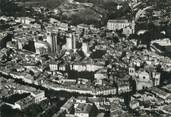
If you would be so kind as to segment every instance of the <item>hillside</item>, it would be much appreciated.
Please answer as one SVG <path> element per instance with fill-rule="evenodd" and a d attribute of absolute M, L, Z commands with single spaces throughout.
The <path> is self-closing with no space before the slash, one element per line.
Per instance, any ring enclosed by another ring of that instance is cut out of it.
<path fill-rule="evenodd" d="M 16 0 L 16 2 L 19 2 L 24 3 L 24 1 L 27 7 L 27 5 L 32 6 L 43 6 L 48 8 L 51 9 L 55 8 L 64 3 L 68 1 L 66 0 Z"/>
<path fill-rule="evenodd" d="M 100 7 L 96 6 L 92 4 L 80 4 L 70 3 L 66 3 L 61 5 L 57 8 L 62 12 L 62 16 L 64 20 L 69 20 L 71 24 L 78 24 L 80 23 L 93 24 L 91 23 L 96 24 L 103 23 L 104 19 L 106 16 L 107 11 L 104 9 Z"/>
<path fill-rule="evenodd" d="M 16 0 L 15 0 L 17 4 L 18 3 L 22 6 L 24 6 L 24 1 L 25 1 L 25 6 L 29 7 L 36 6 L 38 7 L 43 6 L 49 9 L 57 9 L 62 12 L 59 13 L 58 16 L 53 16 L 56 18 L 61 19 L 62 17 L 62 20 L 71 24 L 78 24 L 82 23 L 89 24 L 101 25 L 105 25 L 108 19 L 114 19 L 125 18 L 132 19 L 131 10 L 127 2 L 118 2 L 122 0 L 73 0 L 76 2 L 72 2 L 72 0 Z M 13 5 L 10 6 L 9 4 L 5 5 L 8 7 L 3 7 L 6 6 L 1 4 L 3 4 L 7 1 L 12 1 L 10 0 L 0 0 L 0 11 L 2 11 L 3 13 L 13 15 L 16 10 L 17 7 L 16 7 Z M 146 6 L 156 5 L 153 3 L 157 3 L 157 8 L 162 7 L 165 9 L 166 8 L 164 7 L 169 5 L 166 3 L 170 3 L 170 0 L 164 0 L 167 2 L 161 2 L 158 0 L 142 0 L 146 5 Z M 122 4 L 120 9 L 117 9 L 118 3 L 121 4 Z M 23 9 L 18 9 L 18 13 L 19 14 L 19 12 L 23 11 Z M 2 7 L 5 9 L 1 10 L 1 8 Z M 20 13 L 20 14 L 24 14 L 22 13 Z M 16 15 L 16 16 L 20 16 L 18 15 Z"/>

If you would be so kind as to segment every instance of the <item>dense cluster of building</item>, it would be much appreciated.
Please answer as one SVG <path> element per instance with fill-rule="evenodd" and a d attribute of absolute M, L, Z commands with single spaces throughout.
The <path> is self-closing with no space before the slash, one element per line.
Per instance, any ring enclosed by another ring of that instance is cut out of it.
<path fill-rule="evenodd" d="M 11 83 L 0 82 L 5 85 L 0 86 L 1 92 L 7 92 L 2 94 L 1 97 L 6 98 L 12 95 L 19 94 L 28 94 L 23 98 L 15 102 L 14 105 L 7 103 L 15 108 L 22 110 L 35 103 L 39 103 L 47 98 L 45 95 L 45 91 L 34 88 L 28 88 L 15 82 L 21 82 L 36 87 L 43 88 L 47 90 L 60 91 L 64 91 L 70 93 L 75 93 L 81 95 L 87 95 L 89 96 L 72 97 L 61 107 L 59 111 L 54 114 L 54 117 L 58 117 L 62 116 L 69 117 L 103 117 L 108 112 L 110 117 L 122 116 L 127 117 L 132 116 L 136 113 L 142 116 L 146 116 L 150 113 L 154 112 L 158 115 L 160 111 L 166 114 L 171 114 L 170 106 L 171 102 L 171 97 L 169 76 L 171 68 L 171 60 L 170 58 L 157 53 L 156 51 L 160 51 L 157 45 L 164 46 L 169 50 L 171 44 L 169 39 L 164 39 L 152 41 L 151 50 L 146 49 L 148 48 L 137 47 L 137 40 L 132 38 L 128 40 L 128 36 L 136 33 L 135 24 L 136 24 L 134 20 L 130 21 L 126 19 L 120 20 L 109 20 L 106 27 L 101 28 L 97 28 L 92 25 L 81 24 L 76 26 L 69 25 L 50 17 L 48 24 L 47 22 L 36 23 L 35 19 L 27 17 L 10 18 L 2 16 L 1 19 L 15 25 L 9 31 L 1 32 L 0 35 L 0 74 L 5 77 L 8 77 L 17 81 L 14 82 L 6 81 Z M 125 95 L 129 97 L 130 96 L 128 103 L 124 97 Z M 34 9 L 39 11 L 39 7 Z M 166 86 L 161 86 L 166 84 Z"/>

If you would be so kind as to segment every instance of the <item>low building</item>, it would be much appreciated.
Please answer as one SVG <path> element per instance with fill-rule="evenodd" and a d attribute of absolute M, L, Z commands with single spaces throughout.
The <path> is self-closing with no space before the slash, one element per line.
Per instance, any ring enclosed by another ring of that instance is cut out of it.
<path fill-rule="evenodd" d="M 110 101 L 108 99 L 101 97 L 89 97 L 88 100 L 89 102 L 94 103 L 97 109 L 99 110 L 110 111 Z"/>
<path fill-rule="evenodd" d="M 37 103 L 38 103 L 48 98 L 45 97 L 45 92 L 43 91 L 39 91 L 41 90 L 37 91 L 33 93 L 31 93 L 34 98 L 36 104 Z"/>
<path fill-rule="evenodd" d="M 28 17 L 18 17 L 15 21 L 18 23 L 20 23 L 29 25 L 30 23 L 35 21 L 36 20 Z"/>
<path fill-rule="evenodd" d="M 36 54 L 42 54 L 40 55 L 48 54 L 49 50 L 49 48 L 48 43 L 41 41 L 36 41 L 34 44 L 36 52 Z"/>
<path fill-rule="evenodd" d="M 93 111 L 92 113 L 93 108 L 93 104 L 89 103 L 80 103 L 80 105 L 79 103 L 75 109 L 75 116 L 78 117 L 94 117 L 92 115 Z"/>
<path fill-rule="evenodd" d="M 84 71 L 94 72 L 100 69 L 105 68 L 103 67 L 105 66 L 96 64 L 84 63 L 76 63 L 74 64 L 73 64 L 71 69 L 77 71 L 81 72 Z"/>
<path fill-rule="evenodd" d="M 32 95 L 31 95 L 27 96 L 27 97 L 20 100 L 16 102 L 15 103 L 16 106 L 19 107 L 20 110 L 22 110 L 26 108 L 32 104 L 34 104 L 35 103 L 34 98 Z"/>
<path fill-rule="evenodd" d="M 73 97 L 71 97 L 60 109 L 65 112 L 69 114 L 73 109 L 74 111 L 75 98 Z"/>
<path fill-rule="evenodd" d="M 161 46 L 171 46 L 171 42 L 169 38 L 165 38 L 165 39 L 154 40 L 151 42 L 152 44 L 155 43 L 159 44 Z"/>
<path fill-rule="evenodd" d="M 76 98 L 76 103 L 86 103 L 87 101 L 87 97 L 81 97 L 83 96 Z"/>
<path fill-rule="evenodd" d="M 170 116 L 171 112 L 171 104 L 167 105 L 165 105 L 162 110 L 164 112 L 168 114 L 167 116 Z"/>
<path fill-rule="evenodd" d="M 75 80 L 77 79 L 60 79 L 59 82 L 60 83 L 64 85 L 69 85 L 67 86 L 71 85 L 75 85 L 77 81 Z"/>
<path fill-rule="evenodd" d="M 150 91 L 155 95 L 160 98 L 164 100 L 166 100 L 168 96 L 169 98 L 170 94 L 156 87 L 153 87 Z"/>
<path fill-rule="evenodd" d="M 94 74 L 94 78 L 98 80 L 101 79 L 107 79 L 108 77 L 107 73 L 103 72 L 97 72 Z"/>
<path fill-rule="evenodd" d="M 77 84 L 78 83 L 79 84 L 83 84 L 84 85 L 89 84 L 90 80 L 82 78 L 78 78 Z"/>
<path fill-rule="evenodd" d="M 49 65 L 50 71 L 55 71 L 59 70 L 59 63 L 57 62 L 50 62 Z"/>
<path fill-rule="evenodd" d="M 135 100 L 131 100 L 133 101 L 130 101 L 130 105 L 129 105 L 131 109 L 137 109 L 139 106 L 139 101 Z"/>
<path fill-rule="evenodd" d="M 124 112 L 121 107 L 121 105 L 117 102 L 112 102 L 111 105 L 110 113 L 110 117 L 121 117 L 121 116 Z"/>
<path fill-rule="evenodd" d="M 97 94 L 95 95 L 115 95 L 117 92 L 116 88 L 111 88 L 107 89 L 108 88 L 104 89 L 96 89 L 95 93 Z"/>
<path fill-rule="evenodd" d="M 68 31 L 69 26 L 68 25 L 67 23 L 59 23 L 57 26 L 59 27 L 57 28 L 63 31 Z"/>
<path fill-rule="evenodd" d="M 129 84 L 127 85 L 119 85 L 118 88 L 118 94 L 120 94 L 130 92 L 130 88 Z"/>
<path fill-rule="evenodd" d="M 21 76 L 17 78 L 24 80 L 22 81 L 29 84 L 33 84 L 34 80 L 33 76 L 31 74 L 25 73 L 20 73 L 22 74 L 18 76 Z"/>
<path fill-rule="evenodd" d="M 170 93 L 171 93 L 171 84 L 161 87 L 164 89 Z"/>
<path fill-rule="evenodd" d="M 116 85 L 117 83 L 117 88 L 118 94 L 129 92 L 131 91 L 129 79 L 130 77 L 131 76 L 127 75 L 123 78 L 116 78 L 115 81 Z"/>

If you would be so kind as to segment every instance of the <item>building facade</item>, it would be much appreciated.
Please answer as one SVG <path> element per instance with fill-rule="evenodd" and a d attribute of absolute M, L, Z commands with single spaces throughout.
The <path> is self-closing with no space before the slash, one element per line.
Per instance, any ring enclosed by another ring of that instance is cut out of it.
<path fill-rule="evenodd" d="M 123 30 L 123 34 L 128 34 L 126 35 L 133 34 L 135 31 L 135 22 L 133 21 L 131 22 L 127 20 L 109 20 L 107 23 L 107 29 L 110 30 L 114 31 L 119 30 L 123 29 L 121 30 Z"/>
<path fill-rule="evenodd" d="M 76 34 L 72 32 L 71 32 L 67 34 L 66 37 L 66 49 L 69 50 L 75 50 L 76 48 Z"/>
<path fill-rule="evenodd" d="M 52 53 L 58 53 L 59 51 L 58 37 L 58 33 L 56 32 L 49 32 L 48 31 L 46 40 L 50 47 L 51 54 Z"/>

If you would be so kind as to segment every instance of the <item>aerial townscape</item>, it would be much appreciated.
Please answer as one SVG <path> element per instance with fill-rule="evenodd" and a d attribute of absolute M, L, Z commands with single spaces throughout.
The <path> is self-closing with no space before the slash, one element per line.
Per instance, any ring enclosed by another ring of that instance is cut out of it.
<path fill-rule="evenodd" d="M 171 117 L 171 0 L 0 0 L 0 117 Z"/>

